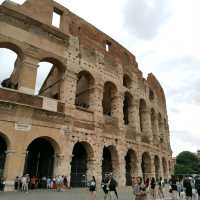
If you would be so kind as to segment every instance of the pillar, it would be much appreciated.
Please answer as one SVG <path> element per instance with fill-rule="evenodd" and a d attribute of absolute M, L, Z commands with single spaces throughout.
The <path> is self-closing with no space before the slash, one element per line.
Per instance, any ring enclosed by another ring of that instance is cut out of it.
<path fill-rule="evenodd" d="M 36 59 L 29 56 L 24 56 L 24 58 L 23 58 L 20 70 L 18 84 L 18 90 L 24 93 L 31 94 L 29 95 L 34 95 L 35 91 L 36 79 L 37 75 L 37 71 L 39 60 L 36 60 Z"/>
<path fill-rule="evenodd" d="M 149 156 L 151 157 L 151 162 L 150 160 L 151 164 L 150 162 L 151 166 L 151 170 L 150 174 L 151 172 L 151 177 L 155 177 L 155 168 L 154 155 Z"/>
<path fill-rule="evenodd" d="M 66 176 L 68 175 L 67 171 L 68 173 L 67 163 L 68 161 L 66 156 L 62 154 L 57 154 L 55 155 L 54 166 L 54 173 L 55 177 L 57 175 L 62 175 Z"/>
<path fill-rule="evenodd" d="M 156 114 L 155 119 L 155 131 L 154 135 L 155 133 L 154 137 L 154 141 L 155 139 L 154 144 L 159 144 L 160 142 L 159 133 L 159 129 L 158 118 Z"/>
<path fill-rule="evenodd" d="M 21 176 L 23 175 L 25 162 L 26 156 L 26 152 L 20 153 L 22 152 L 17 152 L 13 150 L 8 150 L 6 153 L 6 160 L 4 173 L 5 181 L 5 186 L 4 191 L 14 191 L 14 183 L 15 179 L 17 176 Z"/>

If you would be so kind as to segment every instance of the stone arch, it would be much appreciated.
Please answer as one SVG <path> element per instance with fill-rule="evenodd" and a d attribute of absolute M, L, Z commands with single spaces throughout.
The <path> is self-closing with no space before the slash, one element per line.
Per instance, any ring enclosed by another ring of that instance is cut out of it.
<path fill-rule="evenodd" d="M 10 141 L 7 136 L 0 132 L 0 177 L 3 177 L 4 175 L 4 171 L 6 160 L 6 152 L 9 148 L 10 144 Z"/>
<path fill-rule="evenodd" d="M 89 108 L 90 106 L 93 102 L 91 102 L 92 100 L 93 88 L 95 83 L 95 79 L 94 78 L 91 74 L 90 72 L 86 71 L 82 71 L 78 73 L 78 77 L 76 89 L 76 94 L 75 105 L 81 107 L 85 108 Z"/>
<path fill-rule="evenodd" d="M 157 181 L 159 179 L 161 174 L 160 173 L 160 161 L 159 156 L 155 155 L 154 158 L 155 172 L 155 177 Z"/>
<path fill-rule="evenodd" d="M 127 125 L 129 124 L 131 116 L 129 115 L 131 115 L 130 111 L 133 97 L 132 96 L 129 92 L 125 92 L 124 97 L 123 107 L 123 111 L 124 119 L 123 117 L 124 121 L 124 124 Z"/>
<path fill-rule="evenodd" d="M 140 129 L 142 133 L 145 129 L 146 119 L 146 115 L 147 105 L 145 100 L 144 99 L 140 99 L 139 106 L 139 111 L 140 125 Z"/>
<path fill-rule="evenodd" d="M 135 151 L 131 149 L 130 148 L 127 152 L 126 157 L 125 155 L 125 160 L 126 176 L 126 184 L 127 186 L 131 186 L 132 184 L 132 177 L 137 175 L 137 170 L 138 172 L 137 165 L 137 155 Z"/>
<path fill-rule="evenodd" d="M 113 116 L 114 113 L 117 105 L 116 106 L 117 95 L 116 97 L 117 93 L 117 88 L 114 83 L 108 81 L 108 83 L 107 81 L 104 85 L 103 99 L 102 103 L 103 109 L 103 114 L 106 115 Z"/>
<path fill-rule="evenodd" d="M 164 138 L 163 137 L 163 123 L 161 113 L 158 113 L 158 125 L 159 129 L 160 141 L 162 143 Z"/>
<path fill-rule="evenodd" d="M 152 107 L 151 109 L 151 125 L 152 133 L 155 137 L 156 133 L 156 114 L 154 109 Z M 154 139 L 155 139 L 155 138 L 154 137 Z"/>
<path fill-rule="evenodd" d="M 41 59 L 38 66 L 37 73 L 35 90 L 35 94 L 36 94 L 59 100 L 61 97 L 61 86 L 65 72 L 65 67 L 63 63 L 55 58 L 50 57 L 46 57 Z"/>
<path fill-rule="evenodd" d="M 18 89 L 19 79 L 20 69 L 21 71 L 22 60 L 24 55 L 22 49 L 17 45 L 13 43 L 7 42 L 0 42 L 0 49 L 3 49 L 4 51 L 3 55 L 4 54 L 7 58 L 8 56 L 8 60 L 11 60 L 12 57 L 13 59 L 12 63 L 9 63 L 9 66 L 5 66 L 7 70 L 1 70 L 0 77 L 0 85 L 5 88 L 15 89 L 16 90 Z M 8 54 L 10 55 L 7 55 Z"/>
<path fill-rule="evenodd" d="M 113 145 L 109 145 L 111 146 L 104 146 L 103 150 L 102 161 L 102 178 L 104 179 L 107 174 L 111 173 L 116 177 L 118 177 L 119 169 L 119 158 L 117 150 L 115 146 Z"/>
<path fill-rule="evenodd" d="M 88 143 L 84 141 L 80 142 L 78 142 L 74 145 L 72 153 L 73 157 L 72 156 L 71 167 L 71 186 L 74 187 L 87 187 L 87 180 L 90 179 L 94 172 L 94 152 L 92 146 Z"/>
<path fill-rule="evenodd" d="M 131 88 L 132 81 L 128 74 L 124 74 L 123 79 L 123 86 L 129 89 Z"/>
<path fill-rule="evenodd" d="M 26 157 L 24 169 L 24 174 L 30 174 L 30 176 L 44 177 L 52 177 L 54 173 L 54 171 L 55 157 L 60 154 L 60 147 L 58 143 L 52 138 L 47 136 L 42 136 L 44 137 L 38 137 L 32 140 L 29 144 L 26 149 Z"/>
<path fill-rule="evenodd" d="M 162 163 L 163 171 L 163 175 L 164 179 L 167 179 L 167 162 L 165 158 L 166 157 L 162 157 Z"/>
<path fill-rule="evenodd" d="M 151 177 L 151 157 L 149 153 L 150 152 L 144 152 L 142 155 L 142 161 L 141 166 L 143 177 L 143 179 L 147 179 L 145 178 Z"/>

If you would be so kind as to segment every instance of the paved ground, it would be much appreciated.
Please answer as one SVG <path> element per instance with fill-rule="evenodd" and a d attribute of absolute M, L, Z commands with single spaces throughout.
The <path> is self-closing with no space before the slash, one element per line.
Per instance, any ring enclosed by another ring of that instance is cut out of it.
<path fill-rule="evenodd" d="M 45 191 L 31 191 L 27 194 L 22 193 L 18 192 L 6 193 L 0 192 L 0 200 L 89 200 L 89 194 L 87 190 L 85 189 L 72 189 L 65 192 L 61 192 Z M 132 200 L 132 192 L 130 188 L 128 190 L 127 188 L 120 191 L 119 192 L 119 200 Z M 102 192 L 98 192 L 97 195 L 97 200 L 103 200 L 103 194 Z M 168 198 L 166 198 L 166 200 L 170 199 Z"/>

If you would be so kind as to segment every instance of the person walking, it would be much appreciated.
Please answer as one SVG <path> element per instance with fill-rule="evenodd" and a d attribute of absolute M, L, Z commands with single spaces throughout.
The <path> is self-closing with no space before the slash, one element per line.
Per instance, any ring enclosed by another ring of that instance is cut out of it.
<path fill-rule="evenodd" d="M 177 200 L 177 187 L 175 175 L 174 177 L 173 175 L 170 181 L 171 189 L 170 189 L 172 200 Z"/>
<path fill-rule="evenodd" d="M 189 178 L 188 178 L 184 181 L 184 185 L 183 185 L 185 189 L 186 196 L 186 200 L 192 200 L 192 187 L 191 182 Z"/>
<path fill-rule="evenodd" d="M 150 184 L 150 190 L 151 198 L 154 200 L 155 200 L 156 196 L 155 192 L 156 182 L 154 177 L 152 177 Z"/>
<path fill-rule="evenodd" d="M 96 180 L 94 176 L 93 176 L 91 181 L 89 181 L 89 188 L 90 196 L 90 200 L 96 200 Z"/>
<path fill-rule="evenodd" d="M 196 180 L 195 181 L 195 188 L 197 192 L 198 198 L 198 200 L 200 200 L 200 176 L 197 176 Z"/>
<path fill-rule="evenodd" d="M 117 188 L 118 184 L 116 180 L 114 178 L 111 172 L 109 182 L 109 190 L 108 197 L 109 195 L 109 200 L 117 200 L 118 198 Z"/>
<path fill-rule="evenodd" d="M 109 186 L 109 179 L 108 175 L 105 175 L 104 179 L 102 181 L 101 186 L 103 190 L 104 194 L 104 200 L 108 200 Z"/>
<path fill-rule="evenodd" d="M 29 179 L 28 181 L 29 177 L 27 173 L 26 175 L 22 176 L 21 180 L 22 186 L 22 191 L 28 193 L 28 189 Z"/>
<path fill-rule="evenodd" d="M 157 192 L 158 195 L 159 200 L 160 199 L 164 199 L 163 185 L 162 177 L 161 176 L 158 182 L 158 194 Z"/>

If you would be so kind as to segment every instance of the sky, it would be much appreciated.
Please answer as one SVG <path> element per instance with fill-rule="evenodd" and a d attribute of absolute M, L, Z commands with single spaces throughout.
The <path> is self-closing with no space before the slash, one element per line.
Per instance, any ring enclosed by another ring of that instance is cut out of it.
<path fill-rule="evenodd" d="M 170 129 L 171 145 L 174 157 L 183 150 L 195 152 L 200 148 L 200 73 L 200 25 L 199 21 L 200 17 L 200 0 L 105 0 L 55 0 L 59 3 L 65 6 L 73 12 L 86 20 L 104 32 L 123 45 L 135 55 L 140 68 L 143 72 L 144 78 L 151 72 L 156 75 L 164 90 L 166 95 L 169 123 Z M 0 66 L 10 66 L 15 58 L 12 53 L 0 49 Z M 44 78 L 44 68 L 41 67 L 40 75 L 37 81 L 39 86 Z M 50 67 L 43 63 L 46 73 L 50 70 Z M 17 0 L 13 0 L 18 3 L 22 3 L 24 1 Z M 3 75 L 7 74 L 6 70 L 3 70 Z M 0 81 L 2 77 L 2 70 L 0 76 Z"/>

